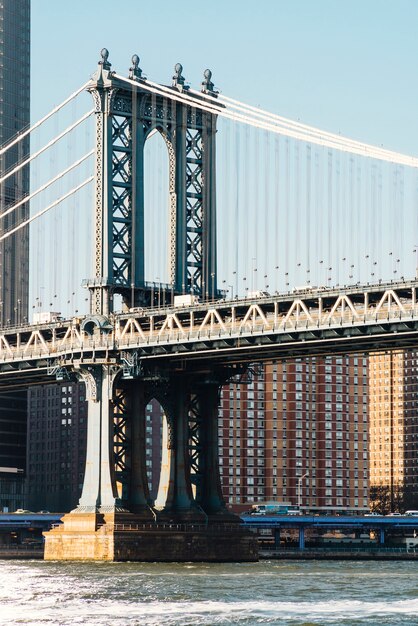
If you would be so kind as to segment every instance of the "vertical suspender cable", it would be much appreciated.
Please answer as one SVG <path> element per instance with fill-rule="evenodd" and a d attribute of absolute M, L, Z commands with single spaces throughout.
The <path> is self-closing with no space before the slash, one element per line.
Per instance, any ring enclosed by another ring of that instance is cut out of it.
<path fill-rule="evenodd" d="M 275 277 L 274 288 L 277 292 L 279 289 L 279 274 L 281 263 L 280 259 L 281 247 L 279 238 L 280 234 L 280 223 L 281 225 L 280 214 L 281 205 L 280 200 L 280 186 L 279 182 L 280 162 L 280 140 L 278 135 L 275 135 L 274 140 L 274 167 L 273 171 L 274 191 L 274 201 L 273 205 L 274 217 L 274 232 L 275 234 L 274 239 Z"/>
<path fill-rule="evenodd" d="M 223 256 L 223 266 L 226 270 L 225 274 L 228 276 L 231 269 L 231 257 L 233 257 L 233 251 L 235 248 L 234 242 L 230 249 L 223 238 L 227 232 L 233 234 L 238 226 L 238 222 L 234 229 L 233 218 L 233 213 L 231 209 L 230 196 L 230 187 L 232 178 L 230 168 L 230 124 L 227 123 L 223 125 L 223 132 L 220 134 L 222 138 L 222 150 L 219 149 L 219 134 L 218 135 L 218 142 L 217 159 L 219 167 L 220 176 L 217 180 L 219 189 L 219 181 L 221 181 L 221 195 L 218 197 L 220 202 L 218 208 L 222 207 L 220 214 L 224 216 L 224 223 L 227 227 L 218 232 L 221 236 L 219 241 L 220 245 L 219 253 L 220 261 Z"/>
<path fill-rule="evenodd" d="M 254 249 L 255 267 L 251 267 L 252 274 L 251 279 L 252 289 L 257 290 L 258 267 L 260 263 L 259 252 L 260 249 L 259 242 L 260 231 L 259 224 L 262 219 L 260 191 L 260 131 L 256 128 L 254 131 L 254 150 L 253 154 L 254 164 L 255 189 L 254 191 L 252 212 L 254 220 Z M 260 232 L 263 232 L 262 227 Z"/>
<path fill-rule="evenodd" d="M 264 164 L 263 162 L 264 170 L 264 197 L 266 209 L 264 212 L 264 249 L 262 246 L 263 254 L 263 275 L 267 276 L 270 269 L 271 259 L 269 251 L 270 249 L 270 240 L 271 238 L 270 229 L 274 219 L 271 209 L 270 178 L 270 136 L 268 132 L 264 130 Z M 271 282 L 269 278 L 263 280 Z M 263 286 L 267 289 L 266 285 Z"/>
<path fill-rule="evenodd" d="M 370 279 L 373 283 L 375 279 L 375 266 L 374 266 L 376 255 L 376 230 L 378 226 L 377 218 L 376 213 L 376 188 L 377 184 L 376 177 L 377 170 L 375 161 L 371 166 L 371 176 L 370 181 L 371 185 L 370 202 L 371 223 L 372 225 L 370 236 L 370 251 L 371 261 L 370 263 L 371 273 Z"/>
<path fill-rule="evenodd" d="M 370 264 L 369 264 L 371 253 L 371 231 L 374 227 L 372 222 L 371 207 L 371 175 L 369 163 L 366 163 L 364 168 L 365 174 L 363 194 L 364 192 L 364 236 L 363 249 L 365 254 L 364 259 L 365 262 L 362 265 L 363 274 L 358 278 L 361 280 L 370 281 L 369 271 Z"/>
<path fill-rule="evenodd" d="M 405 247 L 404 242 L 404 234 L 405 224 L 409 223 L 409 219 L 405 212 L 405 175 L 404 166 L 401 165 L 399 169 L 400 169 L 400 174 L 399 213 L 401 217 L 399 220 L 399 228 L 400 232 L 399 236 L 400 240 L 397 255 L 397 259 L 399 258 L 402 265 L 398 263 L 397 272 L 397 281 L 405 274 L 402 268 L 403 264 L 403 259 Z"/>
<path fill-rule="evenodd" d="M 238 296 L 239 294 L 239 266 L 240 246 L 242 227 L 245 221 L 240 214 L 239 209 L 241 201 L 240 195 L 241 185 L 239 163 L 240 163 L 241 145 L 241 125 L 236 125 L 235 140 L 235 198 L 236 196 L 235 205 L 235 217 L 236 233 L 234 250 L 235 248 L 235 256 L 233 264 L 233 270 L 235 273 L 235 286 L 232 278 L 232 283 L 234 286 L 234 294 Z"/>
<path fill-rule="evenodd" d="M 333 180 L 333 153 L 329 148 L 328 153 L 328 168 L 327 173 L 328 195 L 328 200 L 327 204 L 328 210 L 328 230 L 327 253 L 328 254 L 326 272 L 326 285 L 330 286 L 329 276 L 329 272 L 331 272 L 332 265 L 333 251 Z"/>
<path fill-rule="evenodd" d="M 320 211 L 321 203 L 321 187 L 320 164 L 320 156 L 318 147 L 315 147 L 315 174 L 314 178 L 315 182 L 315 200 L 314 223 L 315 260 L 318 262 L 320 258 L 320 230 L 322 226 L 322 223 Z M 320 277 L 318 271 L 318 266 L 315 266 L 314 273 L 311 277 L 311 280 L 314 281 L 314 284 L 321 285 Z"/>
<path fill-rule="evenodd" d="M 285 208 L 284 212 L 285 216 L 285 261 L 284 265 L 285 275 L 285 281 L 286 291 L 289 287 L 289 272 L 290 268 L 289 259 L 289 250 L 290 228 L 290 217 L 291 213 L 290 200 L 290 142 L 289 138 L 286 138 L 285 153 Z"/>
<path fill-rule="evenodd" d="M 342 165 L 342 175 L 340 179 L 342 187 L 341 192 L 341 214 L 342 244 L 339 248 L 340 253 L 339 254 L 338 260 L 341 264 L 340 281 L 342 285 L 347 284 L 346 262 L 349 257 L 348 251 L 351 250 L 350 229 L 348 210 L 348 188 L 349 166 L 349 160 L 345 154 L 341 157 Z"/>
<path fill-rule="evenodd" d="M 335 219 L 334 232 L 333 236 L 334 238 L 334 256 L 331 265 L 335 270 L 333 274 L 333 284 L 339 285 L 340 267 L 339 250 L 341 250 L 341 226 L 340 213 L 341 209 L 340 198 L 340 187 L 341 179 L 340 175 L 341 161 L 341 154 L 337 151 L 335 155 L 335 206 L 334 211 Z"/>
<path fill-rule="evenodd" d="M 249 159 L 249 154 L 251 149 L 250 144 L 250 130 L 248 126 L 245 126 L 244 133 L 244 140 L 245 146 L 244 150 L 243 175 L 242 173 L 243 179 L 242 183 L 244 191 L 243 208 L 244 206 L 243 214 L 243 218 L 245 221 L 245 228 L 243 242 L 244 250 L 249 251 L 249 226 L 250 222 L 249 207 L 249 195 L 250 191 L 249 180 L 249 167 L 248 163 Z M 246 279 L 248 280 L 248 284 L 244 283 L 244 289 L 248 288 L 251 280 L 251 268 L 248 267 L 248 256 L 247 258 Z"/>
<path fill-rule="evenodd" d="M 362 214 L 362 188 L 361 184 L 362 180 L 362 165 L 360 160 L 357 165 L 357 199 L 356 206 L 357 216 L 356 233 L 359 234 L 362 232 L 361 230 L 362 222 L 361 224 Z M 360 246 L 357 246 L 357 255 L 356 272 L 354 276 L 355 280 L 354 282 L 358 282 L 360 279 L 361 263 Z"/>
<path fill-rule="evenodd" d="M 375 262 L 377 263 L 376 268 L 377 272 L 375 278 L 379 279 L 382 266 L 382 240 L 383 218 L 384 214 L 383 197 L 383 163 L 379 162 L 378 171 L 377 203 L 377 211 L 378 215 L 377 224 L 377 236 L 376 257 Z"/>
<path fill-rule="evenodd" d="M 392 172 L 392 211 L 391 209 L 393 233 L 391 252 L 391 279 L 393 279 L 393 274 L 395 267 L 395 259 L 397 255 L 397 251 L 399 242 L 399 228 L 398 224 L 399 220 L 398 192 L 398 181 L 399 171 L 398 166 L 394 166 Z"/>
<path fill-rule="evenodd" d="M 311 181 L 312 159 L 312 147 L 310 144 L 306 144 L 306 190 L 305 213 L 305 252 L 306 274 L 306 284 L 310 284 L 311 280 L 310 273 L 310 258 L 311 236 Z"/>
<path fill-rule="evenodd" d="M 354 201 L 355 197 L 354 188 L 354 159 L 352 155 L 349 159 L 349 223 L 350 223 L 349 230 L 349 241 L 355 241 L 355 208 Z M 348 283 L 350 284 L 354 282 L 353 272 L 351 267 L 352 263 L 351 264 L 352 258 L 347 257 L 350 267 L 347 268 L 348 274 Z"/>
<path fill-rule="evenodd" d="M 300 283 L 299 271 L 300 263 L 300 255 L 302 247 L 301 227 L 300 218 L 301 207 L 300 206 L 300 196 L 301 198 L 300 189 L 301 182 L 300 169 L 300 147 L 299 142 L 294 142 L 294 161 L 295 165 L 294 170 L 294 213 L 295 217 L 294 230 L 293 258 L 292 269 L 293 275 L 291 283 L 295 286 Z"/>

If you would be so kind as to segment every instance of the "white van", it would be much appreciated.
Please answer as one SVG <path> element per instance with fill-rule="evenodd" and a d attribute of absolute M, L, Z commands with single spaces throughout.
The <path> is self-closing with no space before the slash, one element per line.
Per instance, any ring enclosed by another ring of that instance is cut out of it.
<path fill-rule="evenodd" d="M 409 510 L 405 512 L 405 516 L 411 516 L 418 517 L 418 510 Z"/>

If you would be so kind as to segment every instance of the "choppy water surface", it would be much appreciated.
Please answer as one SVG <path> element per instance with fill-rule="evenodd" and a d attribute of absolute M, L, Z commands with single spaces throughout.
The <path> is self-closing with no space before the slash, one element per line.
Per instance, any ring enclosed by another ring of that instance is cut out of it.
<path fill-rule="evenodd" d="M 330 625 L 355 626 L 359 625 L 376 626 L 418 625 L 418 563 L 280 561 L 251 564 L 196 564 L 68 563 L 0 561 L 0 624 L 20 624 L 58 626 L 85 624 L 96 626 L 223 626 L 234 624 L 250 626 L 260 624 L 297 626 Z"/>

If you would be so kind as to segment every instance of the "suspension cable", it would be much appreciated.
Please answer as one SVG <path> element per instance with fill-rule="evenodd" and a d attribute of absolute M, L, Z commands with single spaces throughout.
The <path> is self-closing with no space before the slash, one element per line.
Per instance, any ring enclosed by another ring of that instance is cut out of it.
<path fill-rule="evenodd" d="M 53 184 L 77 167 L 88 158 L 94 154 L 96 150 L 92 149 L 92 150 L 79 159 L 67 168 L 48 181 L 46 183 L 30 194 L 21 199 L 18 203 L 8 208 L 7 210 L 0 214 L 0 219 L 2 219 L 25 203 L 30 201 L 34 197 L 40 193 L 46 190 L 49 186 Z"/>
<path fill-rule="evenodd" d="M 218 101 L 225 106 L 232 107 L 240 111 L 249 113 L 258 118 L 270 120 L 290 129 L 300 130 L 319 138 L 327 138 L 333 141 L 354 147 L 364 150 L 365 148 L 372 149 L 383 155 L 387 155 L 408 156 L 395 152 L 343 136 L 343 135 L 332 133 L 321 129 L 288 119 L 284 117 L 228 97 L 222 94 L 218 94 Z M 190 89 L 188 93 L 192 93 L 201 98 L 205 98 L 208 102 L 213 102 L 213 97 L 205 93 Z M 415 160 L 417 157 L 407 157 Z"/>
<path fill-rule="evenodd" d="M 60 104 L 53 109 L 45 116 L 40 120 L 33 125 L 28 128 L 23 132 L 18 133 L 16 136 L 7 143 L 0 149 L 0 156 L 2 155 L 9 149 L 24 138 L 50 118 L 50 117 L 56 113 L 70 102 L 82 92 L 83 92 L 90 83 L 89 81 L 82 85 L 79 89 L 73 93 L 65 100 Z"/>
<path fill-rule="evenodd" d="M 54 138 L 39 150 L 23 161 L 18 165 L 7 172 L 4 176 L 0 178 L 0 185 L 11 176 L 27 165 L 32 161 L 43 153 L 48 149 L 54 145 L 88 118 L 95 111 L 92 109 L 85 114 L 61 133 Z"/>
<path fill-rule="evenodd" d="M 290 129 L 304 131 L 318 137 L 325 137 L 339 143 L 345 143 L 359 147 L 367 147 L 384 152 L 391 152 L 384 149 L 349 138 L 298 122 L 294 121 L 284 117 L 236 100 L 220 94 L 218 97 L 219 102 L 235 109 L 247 112 L 258 118 L 264 118 L 272 122 L 276 122 Z M 189 91 L 198 96 L 214 99 L 210 96 L 192 89 Z"/>
<path fill-rule="evenodd" d="M 326 133 L 314 134 L 304 131 L 295 130 L 279 126 L 268 121 L 254 119 L 248 115 L 236 111 L 232 111 L 223 105 L 219 105 L 215 101 L 212 105 L 202 100 L 199 101 L 183 92 L 174 93 L 173 89 L 159 85 L 150 81 L 145 81 L 140 84 L 142 88 L 152 93 L 164 96 L 169 96 L 169 99 L 190 105 L 196 108 L 225 117 L 229 119 L 247 124 L 295 139 L 362 156 L 401 164 L 416 168 L 418 167 L 418 158 L 391 151 L 367 144 L 352 141 L 338 135 L 331 135 L 331 138 L 326 137 Z M 115 77 L 122 81 L 138 87 L 138 82 L 115 73 Z"/>
<path fill-rule="evenodd" d="M 56 206 L 73 194 L 77 192 L 86 185 L 94 180 L 94 176 L 91 176 L 84 181 L 43 209 L 7 232 L 0 237 L 0 241 L 2 241 L 40 217 L 48 211 Z"/>

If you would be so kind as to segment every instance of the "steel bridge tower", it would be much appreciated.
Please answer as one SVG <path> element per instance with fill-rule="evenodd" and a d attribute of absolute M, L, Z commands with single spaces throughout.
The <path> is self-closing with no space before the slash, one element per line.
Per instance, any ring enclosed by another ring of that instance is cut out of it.
<path fill-rule="evenodd" d="M 216 266 L 215 157 L 216 115 L 193 106 L 193 97 L 188 105 L 173 98 L 176 94 L 187 92 L 181 66 L 176 64 L 172 87 L 173 97 L 154 93 L 144 88 L 146 81 L 142 76 L 137 55 L 133 57 L 129 83 L 116 77 L 108 60 L 108 52 L 104 48 L 98 71 L 89 89 L 93 97 L 96 109 L 96 185 L 94 278 L 86 283 L 91 293 L 91 313 L 107 315 L 112 312 L 114 294 L 121 294 L 126 308 L 154 305 L 151 286 L 145 282 L 144 251 L 144 146 L 150 134 L 156 131 L 162 135 L 167 147 L 169 158 L 169 218 L 170 230 L 169 253 L 169 294 L 194 294 L 204 299 L 217 297 Z M 208 71 L 204 88 L 205 93 L 216 98 Z"/>
<path fill-rule="evenodd" d="M 241 561 L 258 559 L 254 537 L 240 527 L 239 518 L 228 511 L 222 498 L 218 461 L 218 405 L 220 388 L 240 368 L 185 361 L 173 370 L 164 360 L 147 367 L 132 353 L 114 351 L 102 360 L 89 357 L 67 367 L 67 374 L 75 375 L 86 383 L 88 406 L 88 431 L 86 469 L 82 493 L 78 507 L 63 518 L 63 525 L 45 534 L 45 559 Z M 203 97 L 194 95 L 185 101 L 177 96 L 186 90 L 181 65 L 176 64 L 172 87 L 156 93 L 149 90 L 140 70 L 138 56 L 133 56 L 129 82 L 113 74 L 105 48 L 97 72 L 88 88 L 96 105 L 95 277 L 87 283 L 91 294 L 91 314 L 83 321 L 82 330 L 94 340 L 112 329 L 113 294 L 121 294 L 125 308 L 155 305 L 152 289 L 144 280 L 144 144 L 153 130 L 161 133 L 167 146 L 169 157 L 170 235 L 170 294 L 194 294 L 203 299 L 215 299 L 218 295 L 216 276 L 215 162 L 216 114 L 196 107 Z M 155 503 L 150 496 L 145 461 L 145 406 L 153 398 L 159 401 L 165 413 L 160 490 Z M 210 71 L 206 69 L 202 92 L 216 99 Z"/>

